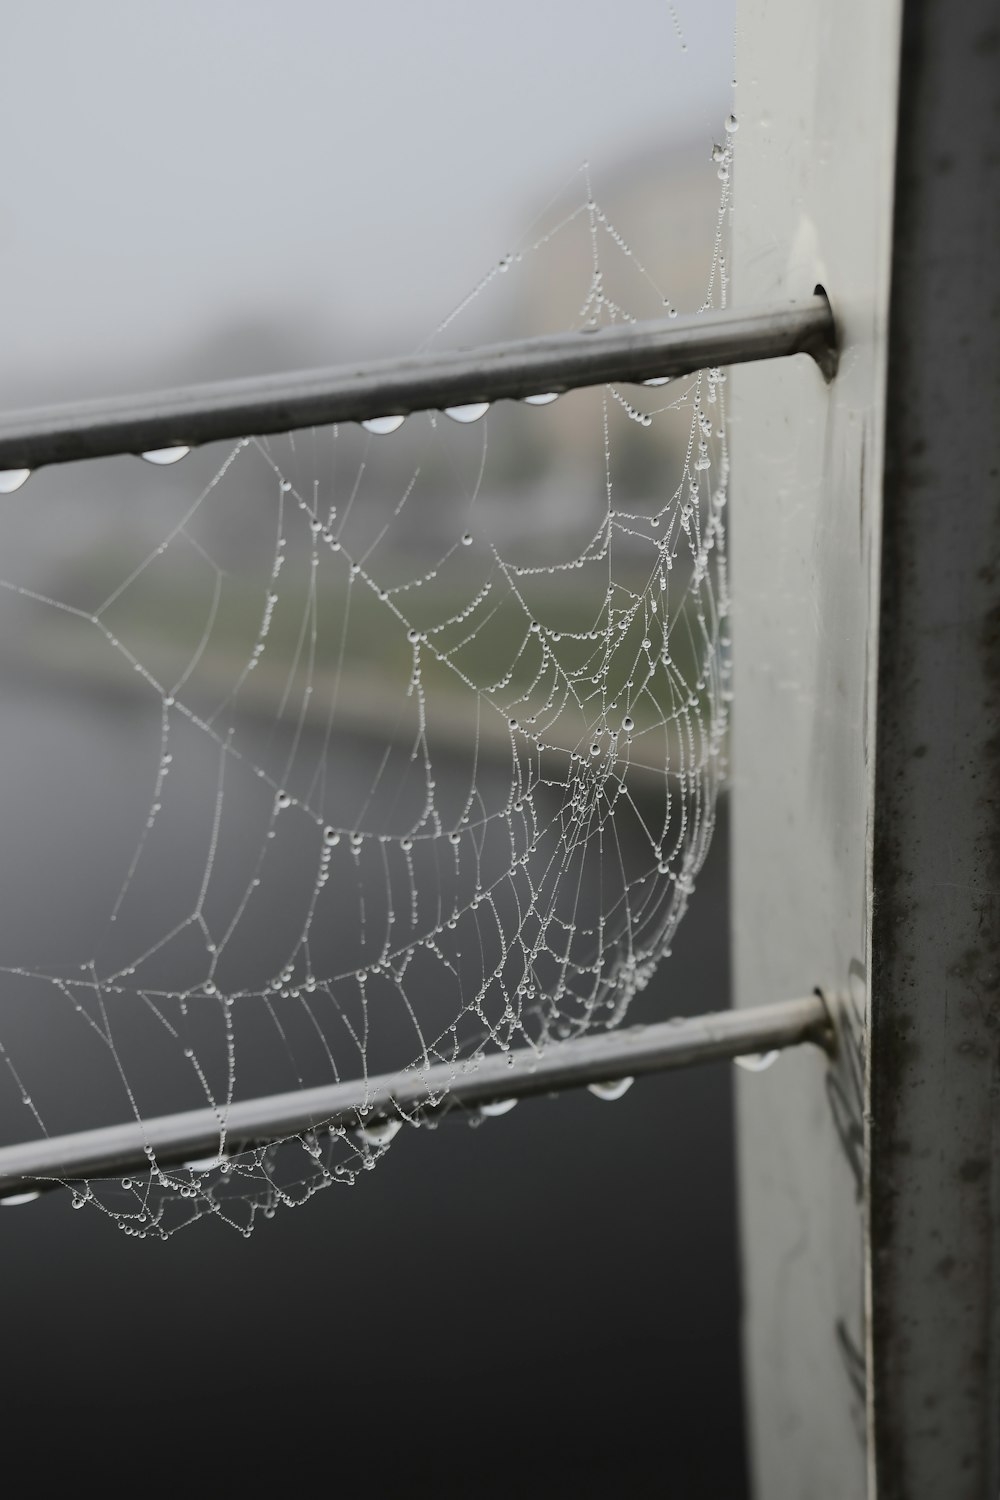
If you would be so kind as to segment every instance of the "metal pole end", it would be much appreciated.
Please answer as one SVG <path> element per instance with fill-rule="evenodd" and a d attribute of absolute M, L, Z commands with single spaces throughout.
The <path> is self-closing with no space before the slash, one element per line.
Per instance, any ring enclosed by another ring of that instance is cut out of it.
<path fill-rule="evenodd" d="M 822 284 L 816 284 L 813 294 L 825 303 L 827 317 L 825 323 L 814 335 L 804 352 L 808 352 L 818 365 L 825 381 L 829 384 L 837 374 L 839 363 L 839 345 L 837 324 L 828 295 Z"/>
<path fill-rule="evenodd" d="M 839 1030 L 837 1022 L 837 997 L 819 986 L 815 986 L 813 992 L 823 1006 L 824 1018 L 816 1027 L 809 1038 L 826 1053 L 831 1062 L 837 1059 L 839 1051 Z"/>

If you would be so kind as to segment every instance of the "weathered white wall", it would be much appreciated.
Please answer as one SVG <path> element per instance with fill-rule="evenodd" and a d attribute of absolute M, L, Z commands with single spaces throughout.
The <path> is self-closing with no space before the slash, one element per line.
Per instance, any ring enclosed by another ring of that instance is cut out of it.
<path fill-rule="evenodd" d="M 822 282 L 839 319 L 841 369 L 829 388 L 806 357 L 732 371 L 733 504 L 731 510 L 734 666 L 733 806 L 734 962 L 736 1003 L 745 1005 L 799 995 L 819 985 L 852 998 L 859 1033 L 866 1016 L 870 946 L 874 639 L 880 519 L 886 338 L 899 44 L 899 0 L 743 0 L 738 30 L 732 305 L 742 307 L 809 294 Z M 831 1073 L 819 1053 L 791 1053 L 762 1075 L 739 1076 L 737 1109 L 744 1267 L 747 1396 L 755 1493 L 759 1500 L 872 1500 L 867 1464 L 865 1256 L 861 1168 L 864 1088 L 860 1049 L 847 1045 Z"/>

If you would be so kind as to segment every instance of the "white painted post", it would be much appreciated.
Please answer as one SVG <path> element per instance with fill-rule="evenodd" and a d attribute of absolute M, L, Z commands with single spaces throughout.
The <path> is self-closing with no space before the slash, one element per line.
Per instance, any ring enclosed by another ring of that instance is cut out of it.
<path fill-rule="evenodd" d="M 737 1109 L 745 1305 L 745 1361 L 753 1486 L 758 1500 L 874 1500 L 868 1448 L 866 1273 L 864 1214 L 864 1083 L 860 1044 L 870 972 L 875 661 L 890 256 L 901 6 L 894 0 L 745 0 L 738 31 L 732 285 L 735 304 L 800 296 L 823 284 L 840 327 L 841 361 L 832 385 L 805 359 L 732 372 L 733 503 L 731 508 L 734 668 L 733 801 L 734 973 L 737 1005 L 818 986 L 840 995 L 848 1026 L 838 1062 L 830 1073 L 819 1055 L 789 1055 L 764 1075 L 739 1077 Z"/>

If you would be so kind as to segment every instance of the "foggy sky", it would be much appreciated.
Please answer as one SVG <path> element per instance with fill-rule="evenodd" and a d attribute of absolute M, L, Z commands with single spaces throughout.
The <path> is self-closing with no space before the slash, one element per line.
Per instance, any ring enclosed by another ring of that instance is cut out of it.
<path fill-rule="evenodd" d="M 182 354 L 208 328 L 247 319 L 330 327 L 332 358 L 413 346 L 505 250 L 586 158 L 599 196 L 629 153 L 716 134 L 730 101 L 733 0 L 677 3 L 684 51 L 666 0 L 507 0 L 386 0 L 366 5 L 335 0 L 113 0 L 5 0 L 0 28 L 7 67 L 0 102 L 4 183 L 0 212 L 0 284 L 4 288 L 0 395 L 7 405 L 87 391 L 99 369 L 102 387 L 125 388 L 132 374 Z"/>

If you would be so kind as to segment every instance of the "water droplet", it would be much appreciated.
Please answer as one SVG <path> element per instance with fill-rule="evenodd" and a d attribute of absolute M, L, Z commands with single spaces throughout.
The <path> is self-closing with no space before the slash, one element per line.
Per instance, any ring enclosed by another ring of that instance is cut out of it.
<path fill-rule="evenodd" d="M 121 1180 L 121 1186 L 123 1190 L 128 1191 L 132 1189 L 133 1184 L 131 1179 L 126 1177 Z"/>
<path fill-rule="evenodd" d="M 761 1053 L 752 1053 L 738 1056 L 733 1059 L 736 1065 L 746 1071 L 753 1073 L 759 1073 L 765 1071 L 773 1065 L 780 1055 L 780 1050 L 773 1050 Z"/>
<path fill-rule="evenodd" d="M 462 537 L 462 544 L 465 546 L 471 546 L 473 542 L 473 537 L 471 533 L 466 532 Z"/>
<path fill-rule="evenodd" d="M 340 833 L 331 827 L 327 827 L 324 831 L 324 841 L 327 846 L 332 847 L 340 843 Z"/>
<path fill-rule="evenodd" d="M 376 435 L 388 435 L 398 430 L 405 420 L 405 414 L 392 414 L 366 419 L 361 422 L 361 426 L 367 431 Z"/>
<path fill-rule="evenodd" d="M 0 1206 L 6 1207 L 19 1206 L 37 1200 L 41 1195 L 40 1190 L 32 1190 L 0 1198 Z"/>
<path fill-rule="evenodd" d="M 511 1111 L 518 1102 L 517 1098 L 507 1098 L 484 1103 L 479 1106 L 480 1114 L 485 1117 L 500 1117 Z"/>
<path fill-rule="evenodd" d="M 601 748 L 599 742 L 595 741 L 590 745 L 590 754 L 593 756 L 599 756 Z"/>
<path fill-rule="evenodd" d="M 548 392 L 527 396 L 523 398 L 524 404 L 535 406 L 542 406 L 553 403 L 558 397 L 560 392 Z"/>
<path fill-rule="evenodd" d="M 622 729 L 627 733 L 631 732 L 634 727 L 634 722 L 631 716 L 625 716 L 622 721 Z"/>
<path fill-rule="evenodd" d="M 386 1119 L 381 1121 L 366 1124 L 358 1129 L 357 1134 L 370 1144 L 379 1147 L 386 1145 L 393 1139 L 402 1127 L 402 1121 L 395 1119 Z"/>
<path fill-rule="evenodd" d="M 596 1082 L 588 1085 L 588 1091 L 598 1098 L 605 1101 L 614 1101 L 619 1099 L 627 1092 L 634 1082 L 634 1077 L 628 1076 L 616 1080 Z"/>
<path fill-rule="evenodd" d="M 457 422 L 465 424 L 475 422 L 485 415 L 489 408 L 489 402 L 478 402 L 445 408 L 445 414 Z"/>
<path fill-rule="evenodd" d="M 736 132 L 739 128 L 737 119 L 735 115 L 731 113 L 727 118 L 725 122 L 725 129 L 727 133 L 731 134 Z"/>
<path fill-rule="evenodd" d="M 177 445 L 159 449 L 143 451 L 141 457 L 148 462 L 160 466 L 167 466 L 178 462 L 189 454 L 191 450 L 189 446 Z"/>
<path fill-rule="evenodd" d="M 671 377 L 656 377 L 648 379 L 643 382 L 644 386 L 649 387 L 658 387 L 669 384 Z"/>
<path fill-rule="evenodd" d="M 26 468 L 0 471 L 0 493 L 5 494 L 13 493 L 21 487 L 30 476 L 31 470 Z"/>

